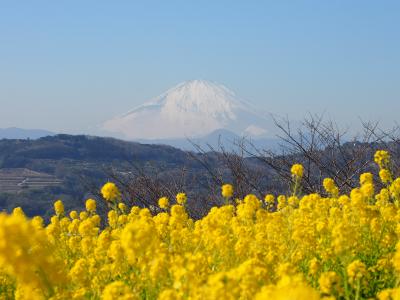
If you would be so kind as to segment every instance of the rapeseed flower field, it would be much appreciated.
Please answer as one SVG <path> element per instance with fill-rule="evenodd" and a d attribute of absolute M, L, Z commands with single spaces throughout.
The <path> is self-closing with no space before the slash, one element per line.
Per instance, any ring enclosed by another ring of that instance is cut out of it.
<path fill-rule="evenodd" d="M 400 299 L 400 178 L 392 178 L 389 152 L 377 150 L 374 159 L 380 170 L 378 179 L 368 172 L 360 175 L 360 185 L 348 194 L 340 194 L 335 182 L 327 177 L 322 183 L 328 197 L 315 194 L 301 195 L 301 182 L 304 170 L 301 164 L 292 166 L 293 189 L 286 195 L 266 195 L 263 200 L 249 194 L 243 199 L 234 199 L 234 187 L 228 184 L 221 187 L 221 196 L 226 204 L 211 209 L 201 220 L 191 220 L 185 208 L 187 196 L 180 192 L 175 199 L 161 198 L 156 213 L 147 208 L 127 207 L 117 186 L 110 182 L 103 186 L 101 193 L 109 208 L 105 227 L 96 211 L 96 200 L 87 199 L 85 210 L 66 212 L 61 200 L 54 203 L 55 214 L 47 226 L 41 217 L 27 218 L 21 208 L 15 208 L 12 214 L 0 213 L 0 298 L 5 299 L 158 299 L 162 300 L 189 299 L 307 299 Z"/>

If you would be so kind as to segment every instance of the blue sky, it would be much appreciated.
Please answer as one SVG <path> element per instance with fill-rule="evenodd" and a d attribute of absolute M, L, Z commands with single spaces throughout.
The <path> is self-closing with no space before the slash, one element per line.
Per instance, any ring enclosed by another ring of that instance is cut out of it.
<path fill-rule="evenodd" d="M 308 113 L 324 113 L 344 126 L 355 126 L 360 118 L 380 121 L 383 126 L 390 127 L 398 118 L 400 107 L 400 1 L 189 1 L 0 1 L 0 127 L 42 128 L 62 132 L 86 132 L 104 120 L 123 113 L 182 81 L 193 79 L 206 79 L 225 84 L 243 98 L 270 112 L 299 119 Z"/>

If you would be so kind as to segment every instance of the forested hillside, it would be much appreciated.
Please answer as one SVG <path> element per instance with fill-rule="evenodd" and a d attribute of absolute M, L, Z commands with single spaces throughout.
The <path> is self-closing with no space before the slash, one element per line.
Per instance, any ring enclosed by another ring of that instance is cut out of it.
<path fill-rule="evenodd" d="M 50 203 L 57 199 L 62 199 L 68 210 L 80 207 L 88 197 L 98 198 L 98 186 L 110 180 L 117 183 L 129 201 L 133 204 L 149 207 L 156 204 L 159 198 L 163 196 L 173 197 L 178 192 L 187 192 L 189 210 L 194 217 L 204 215 L 210 207 L 220 203 L 219 188 L 225 182 L 232 182 L 236 187 L 236 196 L 241 197 L 249 193 L 253 193 L 261 197 L 267 193 L 277 194 L 287 191 L 290 181 L 290 167 L 293 163 L 302 162 L 306 168 L 303 184 L 303 192 L 320 191 L 321 181 L 324 176 L 332 177 L 342 191 L 346 192 L 357 184 L 357 176 L 364 171 L 377 172 L 370 162 L 374 150 L 380 147 L 390 148 L 396 164 L 399 151 L 398 143 L 345 143 L 338 146 L 325 146 L 318 150 L 312 145 L 303 145 L 297 152 L 292 149 L 284 155 L 274 155 L 241 144 L 236 152 L 225 152 L 223 146 L 219 149 L 199 149 L 198 153 L 183 151 L 169 146 L 159 145 L 149 145 L 106 138 L 87 136 L 58 135 L 34 140 L 0 140 L 0 208 L 9 211 L 12 207 L 21 206 L 28 215 L 36 215 L 49 216 L 51 208 Z"/>

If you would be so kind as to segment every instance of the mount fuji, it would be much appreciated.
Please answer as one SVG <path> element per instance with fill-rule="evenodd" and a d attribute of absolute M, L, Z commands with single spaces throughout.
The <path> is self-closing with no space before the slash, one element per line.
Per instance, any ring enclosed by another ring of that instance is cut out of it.
<path fill-rule="evenodd" d="M 202 80 L 193 80 L 181 83 L 125 114 L 106 121 L 102 126 L 105 131 L 128 140 L 175 140 L 193 138 L 197 139 L 203 138 L 216 132 L 230 132 L 234 135 L 255 138 L 271 137 L 270 129 L 274 127 L 272 120 L 251 104 L 237 97 L 235 93 L 219 83 Z"/>

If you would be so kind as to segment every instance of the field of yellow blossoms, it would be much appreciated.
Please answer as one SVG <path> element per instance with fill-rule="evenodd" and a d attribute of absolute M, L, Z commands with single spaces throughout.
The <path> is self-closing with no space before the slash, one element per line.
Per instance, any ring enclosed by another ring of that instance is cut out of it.
<path fill-rule="evenodd" d="M 180 192 L 175 199 L 160 198 L 158 213 L 152 213 L 148 208 L 128 207 L 123 203 L 118 188 L 112 183 L 106 183 L 100 191 L 110 207 L 107 219 L 102 222 L 96 211 L 96 200 L 86 200 L 86 210 L 66 212 L 61 201 L 54 202 L 55 213 L 47 227 L 41 217 L 27 218 L 19 207 L 10 214 L 0 213 L 0 299 L 179 299 L 382 299 L 400 299 L 400 178 L 392 178 L 389 153 L 378 150 L 373 158 L 380 168 L 379 179 L 368 173 L 361 174 L 359 188 L 353 189 L 349 195 L 341 195 L 333 180 L 328 178 L 322 183 L 329 197 L 323 197 L 317 194 L 300 195 L 303 167 L 297 164 L 292 167 L 293 187 L 289 195 L 283 196 L 266 195 L 263 200 L 251 194 L 242 199 L 233 199 L 234 187 L 228 184 L 222 187 L 222 196 L 225 200 L 225 206 L 212 208 L 206 216 L 196 221 L 189 218 L 185 209 L 186 195 Z M 379 181 L 380 191 L 373 185 Z"/>

